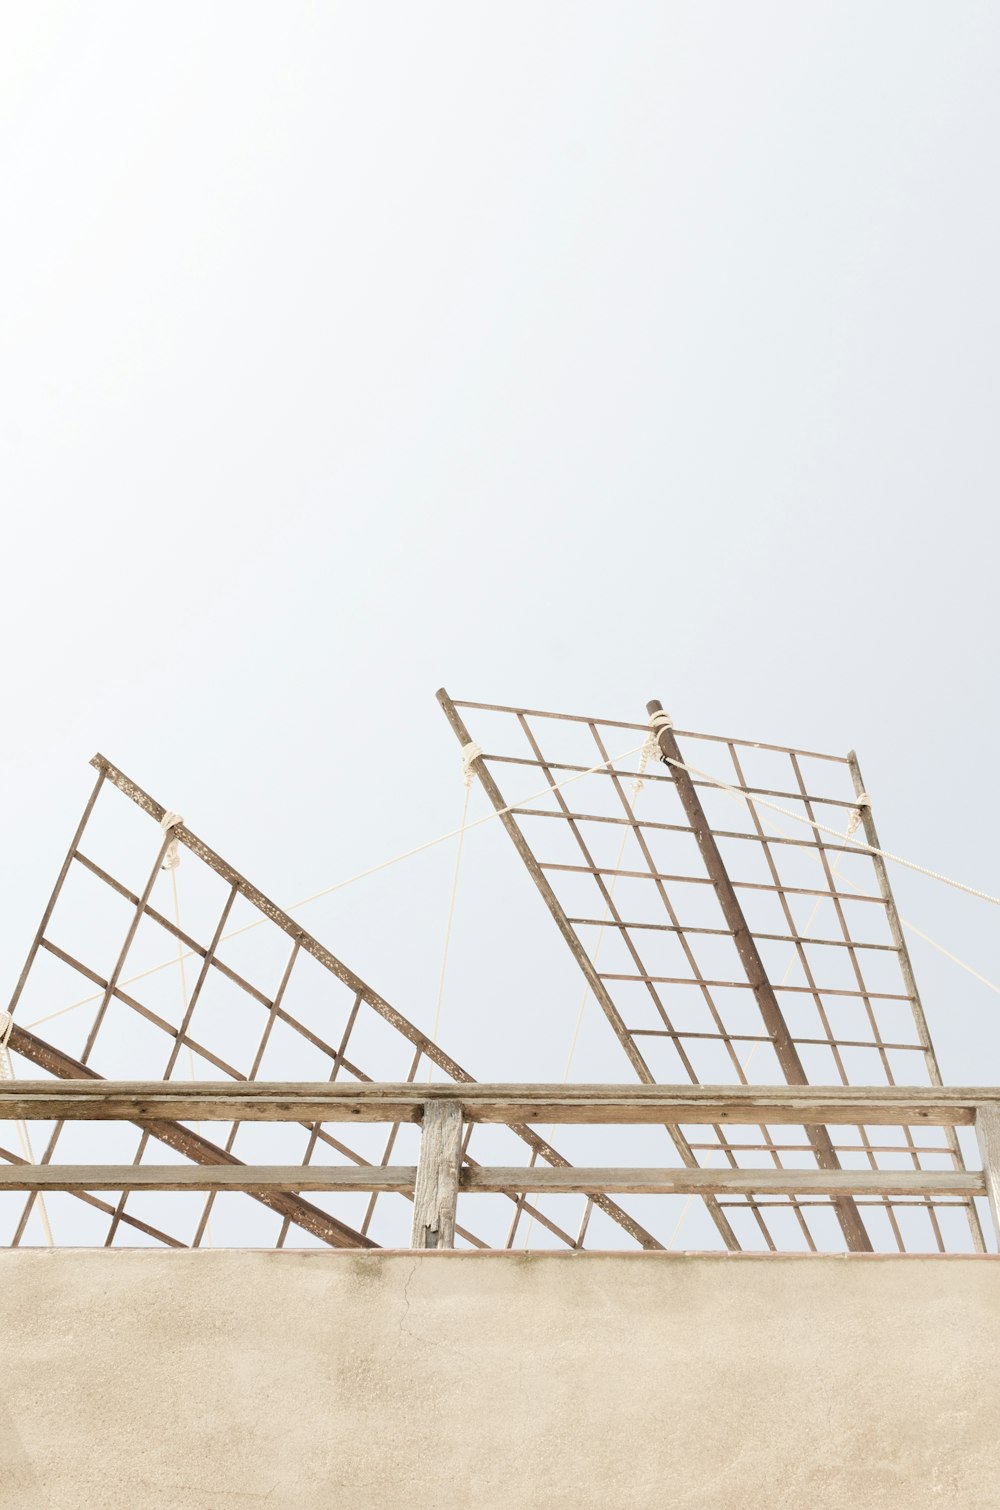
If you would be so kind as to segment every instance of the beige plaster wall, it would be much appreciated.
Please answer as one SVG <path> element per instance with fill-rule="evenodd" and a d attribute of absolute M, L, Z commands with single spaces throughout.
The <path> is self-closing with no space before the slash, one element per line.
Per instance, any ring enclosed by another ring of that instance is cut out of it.
<path fill-rule="evenodd" d="M 545 1256 L 56 1250 L 0 1252 L 3 1344 L 0 1401 L 0 1505 L 14 1510 L 254 1506 L 364 1510 L 568 1507 L 775 1510 L 779 1507 L 997 1510 L 1000 1500 L 1000 1260 L 564 1254 Z"/>

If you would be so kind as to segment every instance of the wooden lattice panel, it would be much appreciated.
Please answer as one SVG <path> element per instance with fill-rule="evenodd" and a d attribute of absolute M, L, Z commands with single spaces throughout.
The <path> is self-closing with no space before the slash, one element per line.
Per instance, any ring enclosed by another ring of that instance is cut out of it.
<path fill-rule="evenodd" d="M 688 771 L 663 763 L 660 745 L 643 747 L 650 725 L 452 700 L 443 691 L 438 697 L 461 744 L 482 749 L 472 765 L 589 983 L 633 1071 L 646 1083 L 940 1084 L 940 1075 L 883 861 L 852 846 L 849 833 L 877 848 L 878 838 L 856 758 L 670 729 L 664 741 Z M 747 1199 L 706 1203 L 726 1246 L 837 1246 L 859 1249 L 982 1249 L 980 1224 L 972 1201 L 820 1201 Z M 847 1167 L 932 1169 L 965 1167 L 955 1133 L 925 1129 L 725 1128 L 718 1126 L 673 1130 L 676 1155 L 686 1164 L 722 1161 L 739 1168 L 763 1152 L 777 1168 Z M 767 802 L 839 832 L 839 838 L 774 812 Z M 733 931 L 734 906 L 748 937 Z"/>

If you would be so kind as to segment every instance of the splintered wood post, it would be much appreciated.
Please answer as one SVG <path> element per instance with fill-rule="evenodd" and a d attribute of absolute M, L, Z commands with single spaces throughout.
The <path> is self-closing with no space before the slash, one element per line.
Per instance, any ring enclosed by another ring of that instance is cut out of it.
<path fill-rule="evenodd" d="M 975 1128 L 980 1152 L 996 1242 L 1000 1250 L 1000 1109 L 995 1104 L 977 1106 Z"/>
<path fill-rule="evenodd" d="M 414 1249 L 453 1248 L 454 1242 L 457 1198 L 462 1153 L 463 1113 L 461 1104 L 456 1101 L 434 1100 L 425 1104 L 422 1121 L 421 1147 L 415 1185 L 412 1245 Z"/>

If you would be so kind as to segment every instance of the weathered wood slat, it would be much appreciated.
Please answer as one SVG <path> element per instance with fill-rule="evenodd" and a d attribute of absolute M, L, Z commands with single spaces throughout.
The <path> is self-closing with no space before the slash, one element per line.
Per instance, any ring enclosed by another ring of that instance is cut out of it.
<path fill-rule="evenodd" d="M 0 1085 L 0 1119 L 132 1119 L 163 1116 L 176 1120 L 348 1121 L 420 1121 L 425 1103 L 457 1101 L 466 1121 L 497 1123 L 799 1124 L 809 1123 L 885 1125 L 972 1125 L 977 1106 L 1000 1106 L 999 1087 L 863 1087 L 783 1086 L 748 1088 L 743 1086 L 597 1085 L 455 1083 L 419 1086 L 411 1083 L 207 1082 L 108 1081 L 95 1079 L 66 1082 L 20 1081 Z"/>
<path fill-rule="evenodd" d="M 416 1179 L 416 1166 L 345 1166 L 150 1165 L 48 1165 L 0 1165 L 0 1191 L 96 1191 L 100 1190 L 235 1191 L 279 1190 L 413 1192 Z"/>
<path fill-rule="evenodd" d="M 604 1168 L 582 1167 L 557 1168 L 509 1166 L 463 1168 L 455 1191 L 481 1192 L 665 1194 L 802 1195 L 892 1195 L 913 1197 L 982 1195 L 987 1182 L 981 1173 L 960 1171 L 897 1171 Z M 321 1166 L 99 1165 L 0 1165 L 0 1191 L 184 1190 L 221 1191 L 287 1190 L 412 1192 L 418 1183 L 416 1166 Z M 443 1239 L 448 1237 L 445 1211 L 436 1230 Z"/>
<path fill-rule="evenodd" d="M 967 1196 L 984 1193 L 984 1179 L 979 1173 L 960 1171 L 913 1171 L 787 1170 L 713 1169 L 583 1168 L 519 1170 L 507 1167 L 464 1169 L 460 1189 L 470 1191 L 524 1190 L 539 1195 L 545 1193 L 591 1193 L 598 1190 L 620 1194 L 803 1195 L 901 1195 L 917 1197 L 936 1195 Z"/>

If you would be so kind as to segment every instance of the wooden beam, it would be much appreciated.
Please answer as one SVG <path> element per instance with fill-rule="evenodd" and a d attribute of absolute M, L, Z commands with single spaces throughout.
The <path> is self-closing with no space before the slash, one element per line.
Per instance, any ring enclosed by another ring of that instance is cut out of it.
<path fill-rule="evenodd" d="M 621 1194 L 776 1195 L 823 1195 L 835 1198 L 847 1195 L 967 1196 L 984 1193 L 983 1176 L 976 1172 L 956 1171 L 930 1172 L 865 1170 L 705 1169 L 606 1168 L 578 1167 L 564 1169 L 501 1167 L 463 1168 L 460 1189 L 471 1191 L 523 1190 L 534 1193 L 591 1193 L 598 1190 Z"/>
<path fill-rule="evenodd" d="M 426 1195 L 421 1209 L 421 1173 L 415 1166 L 341 1165 L 326 1166 L 152 1165 L 0 1165 L 0 1191 L 61 1191 L 134 1190 L 393 1192 L 414 1192 L 421 1217 L 414 1247 L 452 1247 L 454 1234 L 454 1204 L 458 1191 L 549 1194 L 574 1193 L 757 1195 L 839 1196 L 844 1194 L 917 1197 L 945 1196 L 966 1198 L 987 1192 L 987 1179 L 977 1171 L 889 1171 L 740 1169 L 545 1167 L 464 1167 L 451 1183 L 461 1139 L 455 1140 L 455 1118 L 438 1110 L 430 1162 L 440 1173 L 428 1167 Z M 417 1241 L 427 1233 L 439 1240 Z"/>
<path fill-rule="evenodd" d="M 303 1191 L 380 1192 L 413 1192 L 416 1178 L 416 1166 L 337 1165 L 333 1166 L 258 1166 L 218 1164 L 190 1165 L 20 1165 L 0 1165 L 0 1191 L 115 1191 L 128 1190 L 245 1192 L 251 1194 Z"/>
<path fill-rule="evenodd" d="M 977 1106 L 1000 1108 L 999 1087 L 728 1086 L 508 1083 L 455 1084 L 201 1081 L 197 1083 L 150 1081 L 107 1081 L 94 1078 L 60 1083 L 49 1080 L 0 1083 L 0 1119 L 138 1120 L 167 1117 L 175 1120 L 228 1121 L 420 1122 L 425 1104 L 448 1100 L 461 1105 L 465 1121 L 491 1123 L 748 1125 L 803 1125 L 807 1122 L 837 1125 L 973 1125 Z M 24 1053 L 23 1040 L 11 1044 Z"/>
<path fill-rule="evenodd" d="M 428 1101 L 423 1112 L 420 1155 L 415 1184 L 412 1247 L 416 1249 L 453 1248 L 454 1244 L 456 1207 L 462 1156 L 463 1113 L 461 1105 L 453 1099 Z"/>
<path fill-rule="evenodd" d="M 983 1175 L 994 1227 L 995 1241 L 1000 1249 L 1000 1104 L 979 1105 L 975 1122 L 976 1135 L 983 1165 Z"/>

